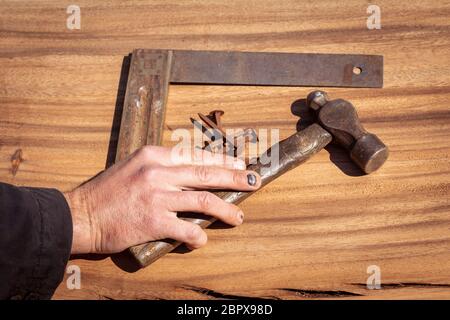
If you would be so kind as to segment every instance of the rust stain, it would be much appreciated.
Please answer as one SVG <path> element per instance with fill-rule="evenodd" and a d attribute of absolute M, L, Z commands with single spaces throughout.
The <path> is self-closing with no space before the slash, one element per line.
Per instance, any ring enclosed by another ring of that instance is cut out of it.
<path fill-rule="evenodd" d="M 15 176 L 17 172 L 22 161 L 24 160 L 22 156 L 23 154 L 23 153 L 22 149 L 17 149 L 13 155 L 11 157 L 11 172 L 13 176 Z"/>

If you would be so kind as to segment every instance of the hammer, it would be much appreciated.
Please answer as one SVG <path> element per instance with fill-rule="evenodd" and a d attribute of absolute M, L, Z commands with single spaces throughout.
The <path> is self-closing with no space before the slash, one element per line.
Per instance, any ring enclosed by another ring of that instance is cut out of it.
<path fill-rule="evenodd" d="M 307 98 L 307 105 L 315 114 L 317 122 L 272 146 L 258 159 L 257 163 L 249 165 L 247 169 L 257 171 L 261 176 L 262 187 L 286 172 L 296 167 L 321 150 L 332 141 L 346 149 L 353 161 L 364 173 L 368 174 L 380 168 L 388 158 L 388 147 L 375 135 L 366 131 L 360 123 L 358 116 L 354 107 L 350 102 L 340 99 L 330 101 L 326 92 L 322 91 L 312 91 Z M 141 267 L 147 266 L 179 246 L 181 243 L 170 239 L 155 241 L 135 246 L 130 249 Z M 248 192 L 223 191 L 214 193 L 227 202 L 237 204 L 241 202 L 254 192 Z M 181 218 L 206 228 L 217 220 L 206 216 L 196 217 Z M 263 164 L 259 159 L 267 159 L 274 150 L 279 151 L 279 160 L 277 164 Z"/>

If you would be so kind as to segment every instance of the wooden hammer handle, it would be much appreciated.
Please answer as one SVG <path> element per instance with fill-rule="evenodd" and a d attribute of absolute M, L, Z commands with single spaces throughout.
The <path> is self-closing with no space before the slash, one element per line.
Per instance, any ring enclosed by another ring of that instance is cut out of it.
<path fill-rule="evenodd" d="M 331 142 L 332 138 L 331 134 L 317 124 L 313 124 L 305 129 L 296 133 L 268 149 L 258 160 L 257 164 L 249 165 L 247 169 L 257 171 L 261 175 L 262 187 L 281 175 L 304 162 Z M 180 245 L 181 243 L 174 240 L 168 240 L 154 241 L 133 247 L 132 253 L 142 268 L 154 262 Z M 227 202 L 237 204 L 241 202 L 254 192 L 226 192 L 213 192 L 218 196 Z M 203 228 L 207 227 L 217 219 L 207 216 L 200 216 L 203 218 L 182 218 L 199 225 Z M 265 163 L 265 159 L 269 159 L 278 148 L 279 158 L 278 163 Z"/>

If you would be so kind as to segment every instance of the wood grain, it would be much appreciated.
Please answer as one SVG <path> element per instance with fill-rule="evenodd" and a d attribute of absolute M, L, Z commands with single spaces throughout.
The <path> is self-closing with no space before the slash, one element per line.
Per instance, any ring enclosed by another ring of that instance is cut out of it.
<path fill-rule="evenodd" d="M 66 30 L 66 3 L 57 1 L 2 1 L 0 7 L 0 180 L 19 185 L 46 186 L 69 190 L 104 169 L 117 138 L 123 92 L 123 59 L 135 48 L 148 48 L 378 54 L 385 55 L 384 89 L 327 89 L 331 96 L 347 99 L 354 103 L 366 128 L 379 136 L 391 149 L 390 159 L 380 171 L 370 176 L 359 176 L 345 153 L 336 148 L 328 148 L 307 163 L 264 188 L 241 205 L 247 220 L 240 228 L 208 230 L 209 243 L 204 249 L 184 254 L 170 254 L 148 268 L 134 272 L 122 256 L 74 259 L 69 262 L 81 267 L 82 289 L 69 291 L 63 281 L 54 298 L 121 299 L 183 298 L 206 299 L 243 296 L 291 299 L 316 298 L 388 299 L 409 298 L 450 298 L 450 78 L 450 1 L 377 1 L 382 13 L 382 30 L 366 29 L 368 1 L 342 1 L 100 1 L 76 1 L 81 8 L 81 30 Z M 177 128 L 191 128 L 189 117 L 218 108 L 225 110 L 224 126 L 232 127 L 280 128 L 280 139 L 294 132 L 298 118 L 291 111 L 293 102 L 306 96 L 313 88 L 189 86 L 178 85 L 170 87 L 164 144 L 171 145 L 171 132 Z M 365 285 L 370 264 L 381 267 L 382 290 L 368 290 Z M 21 148 L 23 161 L 13 176 L 11 158 Z"/>

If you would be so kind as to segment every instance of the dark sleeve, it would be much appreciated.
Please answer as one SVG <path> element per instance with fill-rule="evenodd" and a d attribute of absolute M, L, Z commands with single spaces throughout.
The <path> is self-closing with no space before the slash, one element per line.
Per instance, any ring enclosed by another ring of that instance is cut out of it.
<path fill-rule="evenodd" d="M 63 278 L 66 265 L 70 255 L 72 240 L 72 221 L 69 207 L 62 193 L 55 189 L 16 187 L 8 184 L 0 183 L 0 299 L 49 299 Z"/>

